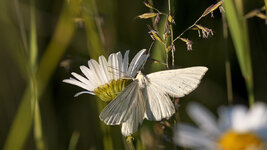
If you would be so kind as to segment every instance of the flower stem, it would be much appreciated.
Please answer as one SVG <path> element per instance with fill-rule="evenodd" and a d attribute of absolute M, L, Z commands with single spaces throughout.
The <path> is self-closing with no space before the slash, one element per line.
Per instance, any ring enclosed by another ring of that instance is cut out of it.
<path fill-rule="evenodd" d="M 135 147 L 133 143 L 134 138 L 132 136 L 128 136 L 126 139 L 126 143 L 128 147 L 128 150 L 135 150 Z"/>
<path fill-rule="evenodd" d="M 233 94 L 232 87 L 231 70 L 231 64 L 229 59 L 228 48 L 227 39 L 228 41 L 228 29 L 226 21 L 225 14 L 222 13 L 223 30 L 224 47 L 225 55 L 225 65 L 226 77 L 227 93 L 228 104 L 230 104 L 230 106 L 233 102 Z"/>

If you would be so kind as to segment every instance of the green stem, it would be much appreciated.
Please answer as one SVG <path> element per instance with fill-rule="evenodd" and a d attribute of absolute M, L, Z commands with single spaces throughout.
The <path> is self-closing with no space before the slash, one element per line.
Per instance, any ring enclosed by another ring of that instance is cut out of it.
<path fill-rule="evenodd" d="M 126 143 L 128 147 L 127 146 L 128 150 L 135 150 L 135 147 L 133 143 L 134 138 L 132 136 L 128 136 L 126 139 Z"/>
<path fill-rule="evenodd" d="M 228 104 L 233 104 L 233 94 L 232 87 L 231 70 L 231 64 L 229 59 L 228 44 L 228 29 L 226 20 L 224 12 L 222 15 L 223 29 L 224 48 L 225 54 L 225 65 L 226 77 L 227 93 Z"/>

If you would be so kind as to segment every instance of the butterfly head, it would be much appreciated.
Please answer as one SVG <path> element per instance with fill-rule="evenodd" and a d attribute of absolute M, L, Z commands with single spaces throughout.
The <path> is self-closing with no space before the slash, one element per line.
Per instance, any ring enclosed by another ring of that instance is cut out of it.
<path fill-rule="evenodd" d="M 142 89 L 145 85 L 146 81 L 146 76 L 144 74 L 143 75 L 141 71 L 138 71 L 137 75 L 135 79 L 136 80 L 138 80 L 139 84 L 139 85 Z"/>
<path fill-rule="evenodd" d="M 138 71 L 137 74 L 136 78 L 137 80 L 141 80 L 145 77 L 144 76 L 141 71 Z"/>

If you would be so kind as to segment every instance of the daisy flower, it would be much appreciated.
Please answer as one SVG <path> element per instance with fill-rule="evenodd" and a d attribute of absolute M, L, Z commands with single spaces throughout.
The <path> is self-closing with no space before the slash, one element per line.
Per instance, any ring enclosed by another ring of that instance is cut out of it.
<path fill-rule="evenodd" d="M 80 69 L 84 76 L 78 74 L 74 72 L 70 73 L 76 78 L 65 79 L 63 82 L 75 85 L 81 87 L 86 91 L 79 92 L 75 96 L 85 93 L 96 95 L 103 101 L 110 101 L 114 99 L 130 82 L 129 77 L 134 78 L 148 56 L 145 52 L 147 50 L 143 49 L 137 53 L 129 65 L 129 50 L 125 53 L 123 58 L 120 52 L 110 54 L 107 61 L 104 56 L 100 56 L 98 62 L 92 59 L 88 61 L 88 66 L 80 66 Z"/>
<path fill-rule="evenodd" d="M 216 121 L 215 117 L 201 105 L 194 103 L 189 105 L 187 110 L 190 116 L 195 122 L 199 128 L 194 127 L 190 125 L 184 124 L 179 124 L 176 129 L 174 135 L 174 142 L 179 145 L 185 147 L 200 150 L 266 150 L 267 140 L 267 106 L 262 103 L 257 103 L 249 109 L 243 106 L 221 107 L 218 111 L 219 119 Z"/>

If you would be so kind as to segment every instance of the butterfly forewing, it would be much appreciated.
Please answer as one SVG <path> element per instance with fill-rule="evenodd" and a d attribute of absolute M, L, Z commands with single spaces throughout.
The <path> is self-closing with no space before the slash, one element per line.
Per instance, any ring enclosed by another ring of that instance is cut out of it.
<path fill-rule="evenodd" d="M 138 85 L 138 81 L 134 81 L 129 85 L 113 100 L 104 108 L 99 117 L 103 121 L 108 125 L 118 125 L 126 121 L 130 118 L 132 119 L 136 119 L 135 122 L 140 122 L 141 118 L 143 119 L 144 114 L 145 110 L 145 105 L 144 100 L 142 94 Z"/>
<path fill-rule="evenodd" d="M 129 112 L 128 112 L 126 120 L 122 124 L 122 126 L 121 131 L 124 136 L 128 136 L 137 131 L 139 124 L 141 124 L 144 118 L 145 110 L 145 103 L 144 98 L 142 94 L 140 89 L 139 88 L 137 92 L 138 98 L 133 102 L 136 103 L 131 106 L 134 108 L 130 109 L 133 111 Z"/>
<path fill-rule="evenodd" d="M 148 75 L 147 76 L 148 80 L 152 83 L 156 84 L 162 90 L 171 96 L 178 97 L 182 97 L 188 94 L 196 88 L 200 82 L 201 79 L 205 73 L 206 73 L 207 69 L 206 67 L 189 67 L 191 68 L 177 69 L 169 70 L 152 73 Z"/>

